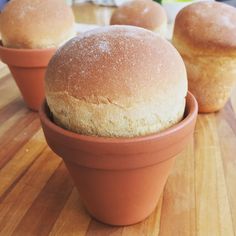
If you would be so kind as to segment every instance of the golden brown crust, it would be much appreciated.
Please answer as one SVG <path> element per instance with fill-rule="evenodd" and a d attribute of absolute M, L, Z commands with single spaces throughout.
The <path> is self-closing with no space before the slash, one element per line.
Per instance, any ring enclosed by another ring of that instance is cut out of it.
<path fill-rule="evenodd" d="M 175 23 L 173 39 L 174 46 L 176 44 L 179 50 L 184 53 L 187 51 L 191 52 L 192 54 L 205 55 L 205 54 L 209 55 L 213 54 L 218 55 L 236 55 L 236 10 L 235 8 L 222 3 L 214 2 L 200 2 L 198 3 L 194 3 L 186 7 L 180 11 L 176 18 Z"/>
<path fill-rule="evenodd" d="M 184 111 L 185 97 L 187 90 L 187 83 L 185 67 L 179 54 L 170 43 L 162 39 L 152 32 L 137 27 L 125 26 L 111 26 L 94 30 L 81 35 L 71 40 L 59 49 L 49 64 L 46 76 L 46 96 L 50 108 L 56 118 L 57 123 L 75 132 L 106 136 L 119 136 L 130 137 L 158 131 L 171 126 L 181 119 Z"/>
<path fill-rule="evenodd" d="M 43 48 L 56 47 L 58 46 L 71 37 L 75 35 L 74 26 L 74 17 L 72 11 L 69 6 L 67 6 L 64 0 L 20 0 L 11 0 L 6 6 L 0 16 L 0 26 L 2 37 L 3 45 L 7 47 L 18 48 Z"/>
<path fill-rule="evenodd" d="M 149 0 L 135 0 L 122 5 L 113 12 L 110 23 L 112 25 L 131 25 L 140 27 L 148 29 L 153 31 L 167 24 L 167 17 L 164 8 L 159 4 L 153 1 Z"/>
<path fill-rule="evenodd" d="M 139 96 L 134 98 L 142 100 L 145 96 L 150 97 L 151 94 L 155 94 L 157 90 L 166 88 L 175 87 L 185 76 L 185 70 L 184 65 L 179 55 L 172 45 L 149 31 L 135 27 L 129 26 L 112 26 L 93 30 L 72 39 L 56 52 L 49 65 L 46 78 L 47 85 L 50 91 L 66 91 L 75 98 L 82 99 L 90 99 L 89 102 L 100 103 L 99 97 L 107 98 L 111 100 L 118 99 L 124 99 L 126 102 L 126 97 Z"/>
<path fill-rule="evenodd" d="M 183 57 L 187 69 L 188 77 L 189 90 L 193 93 L 197 100 L 199 105 L 199 112 L 214 112 L 219 110 L 225 105 L 236 82 L 236 9 L 221 3 L 213 2 L 201 2 L 199 3 L 195 3 L 185 8 L 177 15 L 174 30 L 173 43 Z"/>
<path fill-rule="evenodd" d="M 184 60 L 188 74 L 188 80 L 189 90 L 193 93 L 197 100 L 199 105 L 199 112 L 214 112 L 220 110 L 225 104 L 230 96 L 232 90 L 236 83 L 236 58 L 232 59 L 231 57 L 220 57 L 210 56 L 212 57 L 205 56 L 201 56 L 197 57 L 193 55 L 183 55 Z"/>

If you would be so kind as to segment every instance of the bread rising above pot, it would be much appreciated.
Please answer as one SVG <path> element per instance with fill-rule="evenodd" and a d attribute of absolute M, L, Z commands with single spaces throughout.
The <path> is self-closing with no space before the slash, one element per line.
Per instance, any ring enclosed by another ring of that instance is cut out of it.
<path fill-rule="evenodd" d="M 75 35 L 74 18 L 72 10 L 63 0 L 11 0 L 5 7 L 0 15 L 0 28 L 3 46 L 9 48 L 36 49 L 57 47 Z"/>
<path fill-rule="evenodd" d="M 171 44 L 150 31 L 141 28 L 129 26 L 108 26 L 87 32 L 71 40 L 58 50 L 50 62 L 46 75 L 46 99 L 55 121 L 59 126 L 80 134 L 93 135 L 107 137 L 132 137 L 150 134 L 164 130 L 177 123 L 183 118 L 185 107 L 185 97 L 187 93 L 187 80 L 185 66 L 179 54 Z"/>

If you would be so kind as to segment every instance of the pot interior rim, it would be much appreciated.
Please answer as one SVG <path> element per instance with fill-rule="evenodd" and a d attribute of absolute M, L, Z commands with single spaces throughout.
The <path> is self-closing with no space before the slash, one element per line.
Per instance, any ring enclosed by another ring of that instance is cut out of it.
<path fill-rule="evenodd" d="M 104 137 L 88 135 L 79 134 L 63 128 L 55 124 L 49 117 L 50 111 L 45 98 L 39 110 L 39 115 L 42 122 L 46 127 L 61 135 L 67 136 L 74 139 L 79 139 L 87 142 L 106 143 L 134 143 L 140 142 L 149 141 L 153 139 L 160 139 L 179 131 L 183 129 L 191 123 L 192 123 L 197 115 L 198 111 L 198 105 L 196 100 L 194 96 L 188 91 L 186 98 L 186 102 L 185 115 L 183 119 L 178 123 L 165 130 L 153 134 L 149 134 L 144 136 L 132 137 Z"/>
<path fill-rule="evenodd" d="M 56 47 L 42 48 L 31 48 L 33 49 L 29 48 L 12 48 L 3 46 L 1 39 L 0 41 L 0 50 L 12 53 L 15 52 L 30 53 L 35 53 L 35 52 L 39 53 L 42 52 L 40 53 L 51 51 L 55 51 Z"/>

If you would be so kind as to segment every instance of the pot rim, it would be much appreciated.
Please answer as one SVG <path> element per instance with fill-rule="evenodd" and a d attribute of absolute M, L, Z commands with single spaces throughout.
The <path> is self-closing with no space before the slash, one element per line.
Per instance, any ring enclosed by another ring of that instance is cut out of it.
<path fill-rule="evenodd" d="M 1 40 L 0 43 L 0 59 L 1 59 L 3 63 L 7 64 L 10 69 L 10 67 L 29 68 L 38 68 L 47 67 L 48 64 L 50 60 L 55 53 L 57 49 L 56 47 L 37 49 L 28 49 L 12 48 L 8 48 L 3 46 Z"/>
<path fill-rule="evenodd" d="M 142 136 L 126 138 L 122 137 L 104 137 L 88 135 L 79 134 L 65 129 L 57 125 L 49 118 L 47 114 L 47 110 L 50 112 L 45 98 L 39 110 L 39 115 L 41 120 L 47 127 L 55 132 L 73 139 L 78 139 L 82 141 L 89 142 L 104 144 L 119 144 L 124 143 L 122 144 L 134 143 L 145 142 L 150 141 L 154 139 L 161 139 L 172 134 L 177 132 L 182 129 L 186 126 L 193 122 L 198 112 L 198 105 L 196 100 L 194 96 L 188 91 L 186 98 L 186 111 L 187 115 L 178 123 L 169 128 L 157 133 Z"/>
<path fill-rule="evenodd" d="M 0 42 L 0 50 L 2 50 L 8 52 L 14 52 L 18 51 L 16 52 L 29 53 L 37 53 L 35 52 L 40 53 L 40 52 L 43 53 L 49 51 L 55 51 L 56 47 L 44 48 L 32 48 L 34 49 L 26 48 L 27 49 L 21 48 L 12 48 L 3 46 L 1 39 Z"/>

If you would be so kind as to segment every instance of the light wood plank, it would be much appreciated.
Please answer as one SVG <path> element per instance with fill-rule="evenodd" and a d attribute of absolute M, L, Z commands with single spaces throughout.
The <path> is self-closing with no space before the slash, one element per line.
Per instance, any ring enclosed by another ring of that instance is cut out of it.
<path fill-rule="evenodd" d="M 159 201 L 158 205 L 152 215 L 150 216 L 145 220 L 144 221 L 137 224 L 125 227 L 124 228 L 122 234 L 122 236 L 135 236 L 144 235 L 148 233 L 149 236 L 155 236 L 159 234 L 160 226 L 160 221 L 162 208 L 163 202 L 163 196 L 161 196 Z"/>
<path fill-rule="evenodd" d="M 4 194 L 4 193 L 21 175 L 33 162 L 40 152 L 42 152 L 45 147 L 45 144 L 43 135 L 42 130 L 39 130 L 30 140 L 30 141 L 23 146 L 16 154 L 12 160 L 8 162 L 6 166 L 0 170 L 0 178 L 1 182 L 0 189 L 0 196 Z"/>
<path fill-rule="evenodd" d="M 4 107 L 6 105 L 20 96 L 21 97 L 20 93 L 15 83 L 14 82 L 13 78 L 10 77 L 12 76 L 6 76 L 8 77 L 4 78 L 4 81 L 2 81 L 0 80 L 1 83 L 0 90 L 1 97 L 0 102 L 0 109 Z"/>
<path fill-rule="evenodd" d="M 27 124 L 26 122 L 25 127 L 26 128 L 21 127 L 20 122 L 18 124 L 14 125 L 13 130 L 11 127 L 8 133 L 8 137 L 7 135 L 0 136 L 0 142 L 1 140 L 0 147 L 0 157 L 1 155 L 0 164 L 0 169 L 9 161 L 22 146 L 23 145 L 34 135 L 34 133 L 38 131 L 40 127 L 40 123 L 36 116 L 31 118 L 33 119 L 29 121 L 32 123 Z M 13 132 L 16 131 L 16 133 Z M 19 128 L 20 130 L 17 129 Z"/>
<path fill-rule="evenodd" d="M 59 166 L 51 177 L 34 202 L 14 231 L 12 235 L 23 236 L 41 235 L 43 236 L 49 234 L 51 230 L 66 202 L 72 191 L 73 187 L 72 182 L 64 165 L 60 164 Z M 34 219 L 37 215 L 37 220 Z"/>
<path fill-rule="evenodd" d="M 19 120 L 20 120 L 27 115 L 28 111 L 29 110 L 22 108 L 24 109 L 21 109 L 8 119 L 6 121 L 1 124 L 0 125 L 0 136 L 4 134 L 12 127 L 16 124 L 17 124 Z"/>
<path fill-rule="evenodd" d="M 220 112 L 217 116 L 217 127 L 221 150 L 222 158 L 223 162 L 224 172 L 227 188 L 230 207 L 230 211 L 233 223 L 234 231 L 235 236 L 236 234 L 236 179 L 236 125 L 236 120 L 235 115 L 231 109 L 231 113 L 230 115 L 231 119 L 228 119 L 229 113 L 229 112 L 224 111 Z"/>
<path fill-rule="evenodd" d="M 33 164 L 29 169 L 22 177 L 17 184 L 7 195 L 0 204 L 0 235 L 11 235 L 23 217 L 45 185 L 62 160 L 54 155 L 49 148 L 46 148 L 40 155 L 41 150 L 39 149 L 37 154 L 40 154 L 35 162 Z"/>
<path fill-rule="evenodd" d="M 195 214 L 195 196 L 194 181 L 195 175 L 194 156 L 193 147 L 194 149 L 193 138 L 189 144 L 183 152 L 177 156 L 175 166 L 173 170 L 168 179 L 164 192 L 163 203 L 161 215 L 161 225 L 160 236 L 185 235 L 192 236 L 196 235 Z"/>
<path fill-rule="evenodd" d="M 10 73 L 9 69 L 8 69 L 7 65 L 1 62 L 0 63 L 0 79 Z"/>
<path fill-rule="evenodd" d="M 5 121 L 6 121 L 16 114 L 19 110 L 24 108 L 25 111 L 26 109 L 21 99 L 18 98 L 14 100 L 10 103 L 5 106 L 1 109 L 0 110 L 0 126 L 3 126 Z"/>
<path fill-rule="evenodd" d="M 66 204 L 54 225 L 54 226 L 51 231 L 50 235 L 53 236 L 67 236 L 69 231 L 71 236 L 84 236 L 86 233 L 91 219 L 90 217 L 84 208 L 79 197 L 77 189 L 74 188 Z"/>
<path fill-rule="evenodd" d="M 85 236 L 121 236 L 122 232 L 122 227 L 118 227 L 106 225 L 95 220 L 91 220 L 90 224 L 89 225 L 87 233 L 86 232 Z"/>
<path fill-rule="evenodd" d="M 196 219 L 197 235 L 204 236 L 204 235 L 225 236 L 233 236 L 234 234 L 229 202 L 225 180 L 222 160 L 221 157 L 221 153 L 214 114 L 209 115 L 200 115 L 197 123 L 195 135 L 195 183 L 196 205 Z"/>

